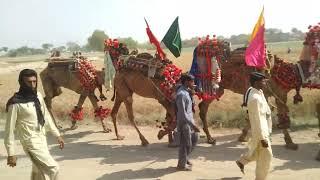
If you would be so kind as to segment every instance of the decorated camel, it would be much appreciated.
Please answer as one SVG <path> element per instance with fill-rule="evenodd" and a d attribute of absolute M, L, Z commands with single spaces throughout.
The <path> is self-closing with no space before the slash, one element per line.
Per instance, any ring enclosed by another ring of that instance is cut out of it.
<path fill-rule="evenodd" d="M 320 28 L 316 26 L 309 29 L 304 43 L 304 47 L 301 53 L 300 60 L 299 62 L 295 64 L 286 62 L 275 56 L 273 64 L 270 60 L 272 56 L 268 55 L 269 59 L 269 65 L 270 73 L 266 72 L 270 78 L 267 84 L 267 87 L 264 91 L 266 97 L 273 96 L 276 101 L 278 121 L 278 128 L 282 129 L 287 148 L 292 149 L 297 149 L 298 145 L 294 144 L 287 129 L 290 127 L 290 119 L 288 115 L 289 110 L 286 104 L 287 102 L 287 95 L 290 90 L 295 89 L 297 93 L 294 97 L 294 103 L 302 102 L 302 98 L 300 94 L 300 87 L 319 88 L 320 81 L 319 70 L 315 63 L 318 61 L 319 43 Z M 210 93 L 206 92 L 200 94 L 201 101 L 199 105 L 200 113 L 200 117 L 203 123 L 203 128 L 206 134 L 209 143 L 215 143 L 215 139 L 210 134 L 208 130 L 207 115 L 209 105 L 216 99 L 219 99 L 223 94 L 224 88 L 243 95 L 249 86 L 249 73 L 257 70 L 247 66 L 244 59 L 245 48 L 240 48 L 231 52 L 230 58 L 226 61 L 221 61 L 221 82 L 219 83 L 219 87 L 214 94 L 210 96 Z M 198 79 L 198 81 L 203 81 L 203 77 L 199 78 L 200 73 L 193 70 L 198 68 L 192 68 L 191 71 Z M 244 139 L 247 133 L 248 128 L 245 128 L 240 139 Z M 320 114 L 320 108 L 317 108 L 318 114 Z M 195 58 L 197 53 L 195 49 Z M 194 62 L 199 60 L 195 59 Z"/>
<path fill-rule="evenodd" d="M 54 56 L 49 59 L 48 66 L 40 73 L 40 77 L 42 82 L 45 95 L 45 101 L 50 113 L 52 114 L 52 99 L 57 96 L 62 94 L 61 86 L 62 87 L 69 89 L 75 92 L 80 95 L 78 102 L 70 114 L 72 120 L 72 124 L 71 129 L 77 129 L 76 122 L 83 119 L 84 114 L 83 113 L 82 106 L 87 97 L 88 97 L 91 102 L 94 109 L 95 116 L 99 118 L 101 122 L 104 132 L 110 132 L 111 130 L 107 128 L 103 121 L 105 117 L 107 117 L 111 110 L 98 106 L 98 98 L 95 96 L 94 91 L 97 87 L 100 93 L 100 98 L 103 102 L 106 98 L 102 92 L 102 86 L 104 83 L 104 71 L 96 70 L 92 63 L 89 60 L 82 56 L 74 55 L 76 56 L 67 59 L 55 56 Z"/>
<path fill-rule="evenodd" d="M 143 97 L 156 99 L 166 110 L 166 122 L 158 134 L 159 139 L 168 134 L 169 142 L 172 142 L 172 132 L 175 128 L 176 124 L 175 106 L 174 99 L 175 88 L 181 75 L 181 70 L 173 64 L 170 60 L 166 59 L 161 60 L 157 54 L 153 56 L 147 53 L 142 53 L 135 56 L 123 56 L 115 51 L 116 49 L 110 44 L 106 43 L 106 52 L 109 53 L 117 69 L 114 80 L 115 96 L 115 100 L 111 115 L 113 122 L 117 139 L 121 139 L 125 138 L 118 133 L 116 120 L 118 111 L 122 103 L 124 103 L 127 111 L 128 117 L 131 123 L 135 128 L 143 145 L 147 145 L 149 143 L 137 126 L 134 120 L 133 107 L 133 100 L 132 95 L 135 93 Z M 214 48 L 219 49 L 215 55 L 218 58 L 227 58 L 225 52 L 230 50 L 229 44 L 227 44 L 221 41 L 214 44 Z"/>

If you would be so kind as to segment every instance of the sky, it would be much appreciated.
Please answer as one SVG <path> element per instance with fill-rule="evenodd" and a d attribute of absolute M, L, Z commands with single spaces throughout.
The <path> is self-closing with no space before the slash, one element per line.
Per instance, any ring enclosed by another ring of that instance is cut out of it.
<path fill-rule="evenodd" d="M 192 37 L 200 37 L 208 35 L 214 35 L 227 37 L 243 33 L 250 34 L 264 5 L 265 12 L 264 15 L 266 24 L 265 28 L 276 28 L 281 29 L 285 32 L 289 32 L 293 26 L 305 32 L 308 26 L 320 22 L 320 0 L 203 0 L 0 0 L 0 47 L 5 46 L 12 48 L 16 48 L 21 46 L 40 47 L 44 43 L 50 43 L 56 46 L 63 45 L 67 42 L 71 41 L 82 45 L 86 44 L 88 38 L 95 29 L 103 30 L 110 38 L 125 37 L 131 37 L 139 42 L 147 42 L 148 38 L 145 30 L 146 26 L 143 18 L 146 18 L 152 31 L 159 40 L 163 38 L 166 32 L 176 17 L 179 16 L 179 24 L 182 39 L 188 39 Z"/>

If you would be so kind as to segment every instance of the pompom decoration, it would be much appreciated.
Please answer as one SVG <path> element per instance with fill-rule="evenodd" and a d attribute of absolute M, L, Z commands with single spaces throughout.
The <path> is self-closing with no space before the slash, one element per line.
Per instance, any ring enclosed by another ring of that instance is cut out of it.
<path fill-rule="evenodd" d="M 103 119 L 108 117 L 110 115 L 111 111 L 112 110 L 108 108 L 104 108 L 101 106 L 94 111 L 95 117 L 97 117 L 101 120 L 103 120 Z"/>
<path fill-rule="evenodd" d="M 172 95 L 175 90 L 174 89 L 178 80 L 180 79 L 182 71 L 183 70 L 179 68 L 173 64 L 166 64 L 162 73 L 162 74 L 164 77 L 164 81 L 160 83 L 160 88 L 161 90 L 164 94 L 169 100 L 173 100 L 173 99 Z"/>
<path fill-rule="evenodd" d="M 76 106 L 71 112 L 69 115 L 72 119 L 74 121 L 79 121 L 83 120 L 84 116 L 83 112 L 83 108 L 81 108 L 83 107 L 79 108 Z"/>

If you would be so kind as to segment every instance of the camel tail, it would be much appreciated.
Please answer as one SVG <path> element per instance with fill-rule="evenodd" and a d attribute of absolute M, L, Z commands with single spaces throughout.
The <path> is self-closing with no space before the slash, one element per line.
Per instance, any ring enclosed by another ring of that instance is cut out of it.
<path fill-rule="evenodd" d="M 116 95 L 116 89 L 114 87 L 113 95 L 111 99 L 112 103 L 115 99 Z"/>

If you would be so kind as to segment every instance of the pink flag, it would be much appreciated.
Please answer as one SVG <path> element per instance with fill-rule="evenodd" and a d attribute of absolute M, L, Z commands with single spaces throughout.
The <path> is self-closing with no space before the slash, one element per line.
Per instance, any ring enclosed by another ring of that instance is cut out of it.
<path fill-rule="evenodd" d="M 263 8 L 256 24 L 251 35 L 249 40 L 249 44 L 246 50 L 245 55 L 245 59 L 246 63 L 248 66 L 252 66 L 258 68 L 262 68 L 266 66 L 265 60 L 266 56 L 265 51 L 264 30 L 265 32 L 264 24 L 265 26 L 264 15 L 264 8 Z"/>
<path fill-rule="evenodd" d="M 265 61 L 265 51 L 264 32 L 264 26 L 263 26 L 261 27 L 260 27 L 254 38 L 251 41 L 249 45 L 246 50 L 245 55 L 246 64 L 249 66 L 253 66 L 258 68 L 262 68 L 266 66 Z"/>

